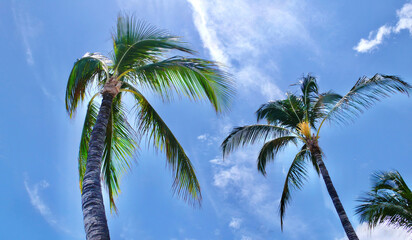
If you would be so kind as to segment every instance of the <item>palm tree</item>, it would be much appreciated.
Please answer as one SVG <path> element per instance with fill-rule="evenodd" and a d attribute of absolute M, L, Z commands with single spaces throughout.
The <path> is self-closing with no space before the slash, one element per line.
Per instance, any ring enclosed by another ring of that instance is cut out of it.
<path fill-rule="evenodd" d="M 167 51 L 176 50 L 186 54 L 195 53 L 176 37 L 155 28 L 126 15 L 119 15 L 116 30 L 113 35 L 113 51 L 109 58 L 97 53 L 88 53 L 76 61 L 68 79 L 65 101 L 68 114 L 73 117 L 79 103 L 84 101 L 87 90 L 96 89 L 97 91 L 89 101 L 82 133 L 78 159 L 79 163 L 79 180 L 82 198 L 82 208 L 87 239 L 110 239 L 101 190 L 101 178 L 107 188 L 111 209 L 116 210 L 114 199 L 119 191 L 119 176 L 130 168 L 130 162 L 139 144 L 140 137 L 145 136 L 147 141 L 166 155 L 167 162 L 174 174 L 173 188 L 176 194 L 193 204 L 201 203 L 201 190 L 192 165 L 184 150 L 169 128 L 142 93 L 142 89 L 152 91 L 164 100 L 170 100 L 175 95 L 187 97 L 192 100 L 207 99 L 218 113 L 226 109 L 233 91 L 232 82 L 226 73 L 220 69 L 217 63 L 202 59 L 179 56 L 165 58 Z M 126 94 L 131 95 L 136 111 L 136 128 L 132 127 L 127 121 L 124 101 Z M 95 99 L 98 95 L 102 97 L 100 107 Z"/>
<path fill-rule="evenodd" d="M 356 214 L 358 214 L 360 218 L 360 222 L 364 222 L 368 223 L 369 227 L 372 228 L 379 224 L 384 223 L 396 227 L 403 228 L 410 232 L 412 231 L 412 193 L 407 185 L 398 171 L 392 171 L 390 172 L 378 172 L 372 175 L 373 186 L 371 191 L 367 193 L 365 197 L 358 200 L 363 204 L 356 207 Z"/>
<path fill-rule="evenodd" d="M 311 164 L 317 173 L 321 174 L 348 238 L 352 240 L 358 238 L 347 216 L 332 182 L 323 160 L 323 154 L 318 142 L 320 130 L 326 120 L 333 122 L 344 123 L 357 116 L 382 98 L 394 93 L 403 93 L 408 94 L 411 86 L 397 77 L 377 74 L 371 78 L 365 77 L 360 78 L 353 87 L 346 95 L 342 96 L 332 92 L 319 93 L 316 78 L 310 75 L 302 78 L 300 82 L 301 95 L 288 93 L 286 99 L 282 100 L 272 101 L 262 105 L 256 112 L 257 121 L 265 119 L 268 124 L 259 124 L 235 127 L 221 145 L 224 157 L 237 148 L 260 141 L 264 142 L 257 159 L 257 170 L 266 176 L 266 164 L 274 159 L 275 155 L 292 142 L 296 145 L 300 142 L 302 146 L 294 158 L 286 176 L 279 209 L 282 229 L 286 206 L 291 201 L 290 188 L 301 189 L 307 176 L 307 161 Z"/>

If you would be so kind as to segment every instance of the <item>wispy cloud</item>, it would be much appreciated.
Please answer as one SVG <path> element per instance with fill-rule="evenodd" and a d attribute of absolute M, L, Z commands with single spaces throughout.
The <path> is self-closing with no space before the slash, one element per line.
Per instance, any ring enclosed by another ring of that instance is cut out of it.
<path fill-rule="evenodd" d="M 265 178 L 261 177 L 256 171 L 255 160 L 256 159 L 250 156 L 257 156 L 257 149 L 248 149 L 243 151 L 239 150 L 234 153 L 227 159 L 223 162 L 218 159 L 214 159 L 210 161 L 213 165 L 214 170 L 213 181 L 213 185 L 221 190 L 225 197 L 235 198 L 238 202 L 242 204 L 246 211 L 253 215 L 264 222 L 273 225 L 278 223 L 276 212 L 278 202 L 273 191 L 270 190 L 270 187 Z"/>
<path fill-rule="evenodd" d="M 27 179 L 25 179 L 24 182 L 25 187 L 30 199 L 31 203 L 35 209 L 37 209 L 39 212 L 47 222 L 51 225 L 55 225 L 57 222 L 55 218 L 51 212 L 49 207 L 44 203 L 39 194 L 39 191 L 45 189 L 49 187 L 49 183 L 48 182 L 44 180 L 37 183 L 30 187 Z"/>
<path fill-rule="evenodd" d="M 229 227 L 230 227 L 234 229 L 239 229 L 241 227 L 242 219 L 240 218 L 236 218 L 232 217 L 231 222 L 230 220 Z"/>
<path fill-rule="evenodd" d="M 359 239 L 366 240 L 386 240 L 390 239 L 403 240 L 409 240 L 412 238 L 412 234 L 411 234 L 406 231 L 402 229 L 397 229 L 389 227 L 385 225 L 379 225 L 372 230 L 369 229 L 366 223 L 364 223 L 357 226 L 356 230 L 357 234 L 359 238 Z M 347 240 L 347 237 L 341 237 L 343 238 L 339 238 L 339 240 Z"/>
<path fill-rule="evenodd" d="M 38 33 L 40 24 L 39 21 L 30 16 L 28 12 L 24 10 L 24 6 L 21 4 L 17 4 L 14 0 L 12 3 L 12 10 L 14 22 L 22 38 L 23 45 L 25 49 L 26 58 L 26 62 L 30 65 L 34 65 L 35 61 L 33 56 L 32 45 L 31 43 Z"/>
<path fill-rule="evenodd" d="M 231 1 L 203 0 L 187 0 L 192 5 L 194 22 L 204 45 L 213 59 L 231 67 L 239 84 L 238 89 L 247 93 L 255 92 L 259 93 L 267 99 L 282 98 L 282 92 L 274 82 L 273 74 L 278 72 L 276 61 L 276 50 L 285 46 L 292 46 L 293 44 L 314 45 L 301 19 L 304 14 L 299 14 L 301 4 L 297 4 L 293 1 L 279 1 L 265 0 L 249 1 L 245 0 Z"/>
<path fill-rule="evenodd" d="M 52 212 L 49 207 L 43 200 L 41 197 L 40 192 L 45 189 L 49 187 L 50 185 L 47 181 L 43 180 L 33 185 L 30 184 L 26 175 L 24 182 L 25 188 L 27 192 L 30 199 L 30 201 L 32 205 L 41 215 L 46 221 L 49 224 L 53 227 L 64 232 L 69 233 L 70 233 L 70 231 L 60 224 L 59 225 L 58 221 Z"/>
<path fill-rule="evenodd" d="M 412 36 L 412 3 L 405 3 L 401 9 L 397 11 L 398 22 L 394 26 L 386 25 L 381 26 L 377 31 L 370 32 L 368 39 L 362 38 L 359 42 L 354 48 L 357 52 L 364 53 L 369 52 L 377 48 L 378 45 L 382 44 L 383 40 L 388 37 L 392 34 L 396 34 L 403 30 L 408 30 Z"/>

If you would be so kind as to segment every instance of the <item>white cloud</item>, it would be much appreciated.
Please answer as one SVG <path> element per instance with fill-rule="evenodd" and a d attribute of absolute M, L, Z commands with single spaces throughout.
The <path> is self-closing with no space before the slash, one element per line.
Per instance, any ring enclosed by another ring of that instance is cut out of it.
<path fill-rule="evenodd" d="M 71 235 L 73 235 L 73 233 L 67 229 L 64 225 L 60 224 L 50 209 L 48 205 L 44 202 L 42 198 L 41 199 L 40 191 L 45 189 L 49 187 L 50 185 L 47 181 L 43 180 L 33 185 L 30 185 L 28 181 L 28 177 L 26 175 L 24 182 L 25 188 L 27 192 L 30 199 L 30 201 L 32 205 L 41 215 L 46 221 L 48 224 L 55 228 Z"/>
<path fill-rule="evenodd" d="M 13 0 L 12 9 L 13 17 L 16 27 L 20 33 L 21 37 L 22 37 L 23 45 L 25 49 L 26 58 L 26 62 L 30 65 L 34 65 L 35 63 L 33 56 L 33 53 L 31 43 L 34 37 L 38 34 L 40 26 L 40 22 L 29 15 L 27 11 L 24 10 L 24 6 L 21 4 L 17 4 Z"/>
<path fill-rule="evenodd" d="M 240 218 L 236 218 L 232 217 L 231 222 L 230 220 L 229 227 L 230 227 L 234 229 L 239 229 L 241 227 L 242 219 Z"/>
<path fill-rule="evenodd" d="M 204 135 L 200 135 L 196 138 L 199 140 L 206 140 L 208 138 L 208 134 L 202 134 Z"/>
<path fill-rule="evenodd" d="M 368 39 L 361 39 L 357 46 L 354 47 L 355 50 L 362 53 L 370 51 L 382 43 L 384 37 L 388 36 L 392 33 L 392 28 L 385 25 L 381 26 L 377 32 L 373 38 L 374 34 L 371 32 Z"/>
<path fill-rule="evenodd" d="M 412 36 L 412 3 L 405 3 L 401 9 L 397 11 L 398 22 L 397 22 L 396 26 L 392 26 L 384 25 L 379 28 L 377 32 L 370 32 L 368 39 L 363 39 L 363 38 L 359 41 L 358 45 L 354 47 L 354 50 L 361 53 L 370 52 L 383 42 L 384 38 L 387 37 L 393 33 L 398 33 L 402 30 L 408 30 Z"/>
<path fill-rule="evenodd" d="M 263 0 L 251 1 L 245 0 L 229 1 L 207 0 L 186 0 L 192 5 L 194 22 L 204 45 L 213 59 L 231 67 L 231 72 L 234 72 L 238 85 L 239 92 L 251 93 L 256 92 L 268 99 L 283 97 L 280 90 L 274 82 L 273 74 L 278 72 L 276 62 L 276 51 L 282 47 L 298 44 L 314 47 L 313 42 L 308 33 L 302 19 L 306 15 L 301 13 L 304 4 L 293 1 L 283 1 Z"/>
<path fill-rule="evenodd" d="M 406 231 L 402 229 L 396 229 L 389 227 L 385 225 L 379 225 L 372 230 L 369 229 L 366 223 L 364 223 L 359 225 L 356 229 L 357 234 L 359 238 L 359 239 L 366 240 L 396 240 L 409 240 L 412 238 L 412 234 L 411 234 Z M 347 240 L 347 237 L 343 237 L 338 240 Z"/>
<path fill-rule="evenodd" d="M 51 225 L 56 225 L 57 223 L 56 219 L 55 218 L 50 210 L 50 208 L 44 203 L 39 194 L 39 191 L 45 189 L 50 186 L 48 182 L 44 180 L 35 184 L 35 185 L 30 187 L 26 178 L 24 182 L 25 187 L 30 199 L 31 203 L 34 207 L 34 208 L 38 210 L 45 220 Z"/>
<path fill-rule="evenodd" d="M 278 202 L 276 200 L 274 191 L 271 191 L 270 187 L 265 178 L 261 177 L 259 173 L 257 172 L 255 158 L 250 156 L 257 156 L 257 148 L 252 149 L 238 150 L 226 159 L 227 164 L 220 164 L 219 158 L 212 162 L 214 170 L 213 185 L 219 188 L 226 197 L 236 198 L 245 209 L 244 210 L 254 215 L 259 219 L 266 223 L 277 224 L 278 220 L 276 212 Z"/>

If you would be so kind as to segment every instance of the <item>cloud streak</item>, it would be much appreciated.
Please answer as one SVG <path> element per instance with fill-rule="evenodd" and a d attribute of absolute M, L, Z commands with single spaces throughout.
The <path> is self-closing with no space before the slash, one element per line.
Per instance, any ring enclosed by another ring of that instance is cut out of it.
<path fill-rule="evenodd" d="M 38 22 L 29 15 L 24 9 L 22 5 L 17 5 L 13 0 L 12 9 L 13 17 L 16 27 L 20 33 L 25 51 L 26 57 L 26 61 L 28 65 L 33 66 L 35 63 L 32 49 L 31 42 L 36 35 L 38 31 Z"/>
<path fill-rule="evenodd" d="M 282 47 L 296 44 L 309 45 L 313 48 L 313 43 L 301 18 L 299 5 L 292 1 L 285 3 L 281 1 L 263 0 L 251 1 L 243 0 L 233 1 L 201 0 L 186 0 L 192 5 L 194 22 L 204 46 L 209 52 L 212 58 L 231 68 L 235 74 L 237 80 L 239 92 L 246 94 L 258 93 L 267 99 L 282 98 L 284 94 L 274 82 L 274 76 L 278 71 L 276 54 Z"/>
<path fill-rule="evenodd" d="M 381 44 L 383 43 L 384 39 L 389 37 L 392 34 L 397 34 L 403 30 L 408 30 L 412 36 L 412 3 L 405 3 L 402 8 L 397 11 L 398 22 L 394 26 L 386 25 L 381 26 L 377 31 L 370 32 L 368 39 L 362 38 L 359 42 L 353 49 L 360 53 L 365 53 L 370 52 L 375 49 Z"/>
<path fill-rule="evenodd" d="M 43 180 L 33 185 L 29 184 L 27 176 L 24 181 L 24 185 L 30 199 L 30 201 L 32 205 L 40 214 L 46 221 L 49 225 L 53 227 L 66 233 L 72 234 L 71 233 L 71 232 L 59 223 L 47 204 L 45 203 L 41 197 L 40 192 L 41 191 L 48 188 L 50 185 L 47 181 Z"/>
<path fill-rule="evenodd" d="M 25 188 L 29 196 L 31 204 L 32 204 L 35 209 L 39 211 L 39 212 L 46 221 L 51 225 L 56 225 L 57 221 L 51 212 L 50 209 L 44 202 L 41 198 L 39 194 L 39 191 L 43 190 L 49 187 L 49 183 L 48 182 L 44 180 L 37 183 L 32 186 L 30 186 L 27 179 L 25 179 L 24 182 Z"/>

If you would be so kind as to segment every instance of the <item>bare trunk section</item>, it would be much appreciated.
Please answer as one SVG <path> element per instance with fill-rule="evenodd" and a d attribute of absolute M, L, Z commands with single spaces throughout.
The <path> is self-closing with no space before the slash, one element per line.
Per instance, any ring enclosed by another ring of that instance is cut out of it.
<path fill-rule="evenodd" d="M 342 225 L 349 240 L 359 240 L 355 231 L 352 225 L 349 220 L 341 202 L 334 186 L 330 177 L 327 169 L 323 161 L 322 156 L 321 150 L 318 144 L 317 140 L 314 135 L 313 138 L 308 142 L 311 154 L 315 157 L 317 164 L 319 168 L 324 181 L 335 208 L 339 216 Z"/>
<path fill-rule="evenodd" d="M 102 93 L 103 98 L 95 124 L 92 131 L 90 140 L 85 173 L 83 180 L 82 197 L 82 206 L 84 223 L 87 240 L 109 240 L 110 238 L 103 200 L 101 184 L 101 164 L 108 122 L 111 111 L 113 99 L 119 91 L 120 85 L 121 83 L 112 78 L 106 83 Z"/>

